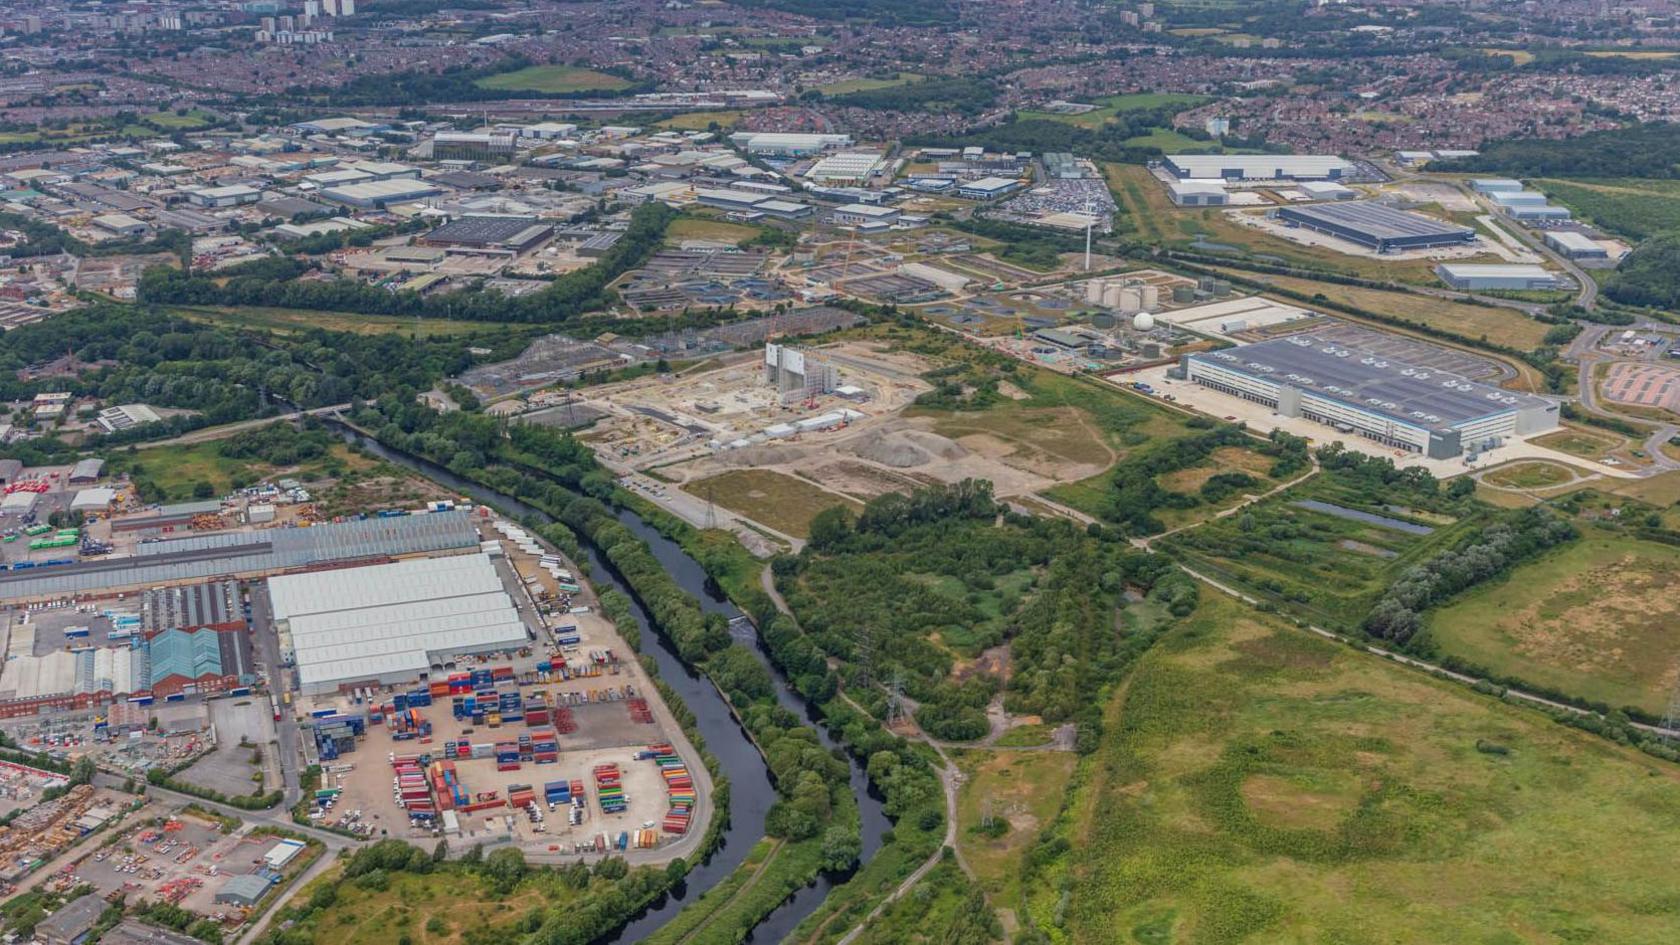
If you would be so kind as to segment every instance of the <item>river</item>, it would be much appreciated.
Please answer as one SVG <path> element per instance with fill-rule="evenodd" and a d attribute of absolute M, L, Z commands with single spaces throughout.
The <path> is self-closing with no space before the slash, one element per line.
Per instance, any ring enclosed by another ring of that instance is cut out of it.
<path fill-rule="evenodd" d="M 593 546 L 584 542 L 591 566 L 590 579 L 598 587 L 614 587 L 629 594 L 646 652 L 654 658 L 661 679 L 673 688 L 694 714 L 700 734 L 731 782 L 728 821 L 719 847 L 708 860 L 693 867 L 686 880 L 602 943 L 637 943 L 671 919 L 688 903 L 730 875 L 764 834 L 766 816 L 776 797 L 766 764 L 711 682 L 682 663 L 668 639 L 652 627 L 642 603 Z M 618 510 L 618 520 L 649 544 L 654 555 L 682 588 L 698 600 L 703 610 L 730 617 L 732 634 L 769 667 L 779 703 L 813 721 L 812 710 L 767 658 L 751 625 L 708 577 L 696 560 L 630 510 Z M 552 516 L 516 498 L 464 479 L 434 463 L 388 447 L 336 421 L 326 421 L 371 454 L 417 472 L 456 492 L 518 518 L 549 522 Z M 784 902 L 752 930 L 750 941 L 779 942 L 822 903 L 832 888 L 848 878 L 847 874 L 825 875 Z M 852 790 L 859 803 L 862 829 L 862 859 L 866 862 L 879 848 L 890 825 L 880 796 L 871 789 L 861 766 L 850 757 Z M 822 725 L 815 726 L 822 744 L 831 748 L 836 745 Z"/>

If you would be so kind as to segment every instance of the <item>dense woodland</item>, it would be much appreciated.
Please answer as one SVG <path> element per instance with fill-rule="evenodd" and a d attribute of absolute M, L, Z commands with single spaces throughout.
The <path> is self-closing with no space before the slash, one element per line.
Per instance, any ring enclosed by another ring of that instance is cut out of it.
<path fill-rule="evenodd" d="M 1603 289 L 1606 296 L 1623 304 L 1671 309 L 1680 308 L 1680 232 L 1659 235 L 1641 243 L 1621 261 L 1616 271 L 1606 279 Z"/>
<path fill-rule="evenodd" d="M 1650 122 L 1560 139 L 1516 139 L 1488 142 L 1476 156 L 1430 165 L 1431 172 L 1497 174 L 1516 177 L 1647 178 L 1655 179 L 1680 177 L 1680 164 L 1675 160 L 1680 151 L 1680 125 Z"/>
<path fill-rule="evenodd" d="M 1162 559 L 1131 550 L 1105 529 L 1091 535 L 1067 522 L 1003 512 L 985 481 L 967 482 L 877 497 L 856 516 L 837 506 L 818 515 L 806 550 L 775 561 L 778 584 L 820 655 L 841 661 L 843 678 L 862 699 L 896 684 L 916 706 L 916 720 L 935 737 L 966 741 L 986 734 L 985 706 L 1001 690 L 998 676 L 957 669 L 1008 643 L 1011 672 L 1004 697 L 1009 710 L 1094 727 L 1096 696 L 1128 660 L 1127 640 L 1113 631 L 1119 594 L 1126 585 L 1137 586 L 1176 610 L 1193 606 L 1196 588 Z M 823 664 L 814 652 L 806 665 L 790 668 L 794 676 Z"/>
<path fill-rule="evenodd" d="M 972 116 L 980 113 L 996 101 L 998 89 L 991 81 L 974 78 L 935 78 L 904 84 L 837 95 L 828 98 L 832 104 L 875 110 L 924 111 Z"/>

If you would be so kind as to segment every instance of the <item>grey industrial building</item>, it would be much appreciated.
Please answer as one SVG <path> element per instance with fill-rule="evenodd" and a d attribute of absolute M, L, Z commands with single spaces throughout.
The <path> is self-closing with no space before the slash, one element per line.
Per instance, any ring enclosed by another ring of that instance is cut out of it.
<path fill-rule="evenodd" d="M 355 560 L 380 560 L 392 556 L 478 547 L 479 537 L 467 511 L 446 512 L 321 524 L 308 528 L 271 529 L 260 532 L 225 532 L 136 545 L 133 557 L 92 559 L 51 568 L 0 572 L 0 599 L 62 596 L 96 590 L 155 586 L 162 583 L 251 574 Z"/>
<path fill-rule="evenodd" d="M 1435 267 L 1436 275 L 1450 287 L 1462 291 L 1525 291 L 1558 289 L 1561 285 L 1558 276 L 1538 265 L 1526 264 L 1488 264 L 1442 263 Z"/>
<path fill-rule="evenodd" d="M 1545 243 L 1566 257 L 1576 260 L 1607 260 L 1609 255 L 1607 247 L 1583 233 L 1571 230 L 1546 231 L 1542 238 Z"/>
<path fill-rule="evenodd" d="M 1284 207 L 1275 212 L 1282 221 L 1348 240 L 1381 253 L 1467 243 L 1476 239 L 1474 229 L 1449 223 L 1421 214 L 1403 210 L 1372 201 L 1351 201 L 1339 203 Z"/>
<path fill-rule="evenodd" d="M 306 694 L 331 693 L 350 686 L 388 685 L 415 681 L 457 656 L 515 649 L 527 645 L 531 637 L 489 555 L 476 553 L 277 576 L 268 580 L 268 592 L 284 658 L 296 666 L 299 688 Z"/>
<path fill-rule="evenodd" d="M 1228 154 L 1194 155 L 1180 154 L 1163 157 L 1163 166 L 1179 179 L 1274 180 L 1337 180 L 1349 175 L 1357 168 L 1350 162 L 1335 155 L 1284 155 L 1262 154 L 1242 155 Z"/>
<path fill-rule="evenodd" d="M 1182 363 L 1186 379 L 1224 393 L 1264 405 L 1287 417 L 1301 417 L 1399 449 L 1440 459 L 1482 449 L 1505 437 L 1538 433 L 1558 427 L 1560 407 L 1551 401 L 1486 385 L 1438 370 L 1410 365 L 1381 355 L 1347 347 L 1307 333 L 1234 348 L 1186 355 Z"/>
<path fill-rule="evenodd" d="M 462 252 L 495 255 L 518 255 L 539 246 L 554 233 L 553 225 L 528 216 L 478 215 L 464 215 L 429 232 L 417 241 L 419 245 L 444 248 Z"/>

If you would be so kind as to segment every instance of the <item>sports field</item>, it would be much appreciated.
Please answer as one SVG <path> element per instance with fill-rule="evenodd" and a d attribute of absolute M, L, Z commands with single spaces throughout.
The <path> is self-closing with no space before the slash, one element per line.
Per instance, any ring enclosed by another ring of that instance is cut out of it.
<path fill-rule="evenodd" d="M 1145 656 L 1108 712 L 1104 742 L 1076 776 L 1077 788 L 1047 850 L 1055 859 L 1032 879 L 1029 902 L 1034 922 L 1070 943 L 1371 943 L 1425 945 L 1444 943 L 1654 943 L 1680 939 L 1668 840 L 1680 815 L 1680 774 L 1674 767 L 1478 694 L 1324 641 L 1206 592 L 1200 609 Z"/>
<path fill-rule="evenodd" d="M 626 88 L 631 83 L 619 77 L 576 66 L 552 64 L 532 66 L 479 79 L 474 84 L 481 88 L 510 91 L 523 91 L 549 93 L 614 90 Z"/>
<path fill-rule="evenodd" d="M 1633 706 L 1660 715 L 1680 671 L 1680 548 L 1626 537 L 1600 534 L 1562 547 L 1518 568 L 1502 581 L 1473 590 L 1430 617 L 1429 634 L 1444 653 L 1469 661 L 1498 675 L 1513 677 L 1614 707 Z"/>

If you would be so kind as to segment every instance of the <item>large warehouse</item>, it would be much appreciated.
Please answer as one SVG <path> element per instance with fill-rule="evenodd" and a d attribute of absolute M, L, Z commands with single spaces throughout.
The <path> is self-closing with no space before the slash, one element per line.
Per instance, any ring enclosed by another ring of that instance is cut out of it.
<path fill-rule="evenodd" d="M 489 555 L 476 553 L 274 577 L 267 582 L 272 611 L 284 652 L 297 667 L 299 687 L 307 695 L 330 693 L 352 686 L 385 685 L 414 681 L 429 672 L 435 662 L 466 654 L 481 654 L 526 646 L 530 637 Z"/>
<path fill-rule="evenodd" d="M 1448 286 L 1461 291 L 1514 290 L 1518 291 L 1551 290 L 1561 287 L 1558 276 L 1538 265 L 1528 264 L 1485 264 L 1443 263 L 1436 266 L 1435 272 Z"/>
<path fill-rule="evenodd" d="M 468 214 L 451 221 L 431 231 L 417 241 L 417 245 L 442 248 L 461 253 L 515 256 L 538 246 L 552 235 L 554 226 L 529 216 L 475 215 Z"/>
<path fill-rule="evenodd" d="M 1270 407 L 1283 416 L 1307 418 L 1396 448 L 1436 458 L 1449 458 L 1486 447 L 1492 439 L 1543 432 L 1558 427 L 1560 407 L 1554 402 L 1477 383 L 1453 374 L 1414 366 L 1319 339 L 1308 333 L 1229 349 L 1188 355 L 1182 360 L 1187 379 L 1224 393 Z"/>
<path fill-rule="evenodd" d="M 1371 201 L 1352 201 L 1341 203 L 1279 208 L 1278 219 L 1357 243 L 1381 253 L 1467 243 L 1473 241 L 1476 235 L 1473 229 L 1445 222 L 1425 215 L 1402 210 Z"/>
<path fill-rule="evenodd" d="M 1269 154 L 1229 155 L 1180 154 L 1165 156 L 1163 166 L 1180 179 L 1273 180 L 1337 180 L 1355 171 L 1355 165 L 1335 155 L 1273 155 Z"/>

